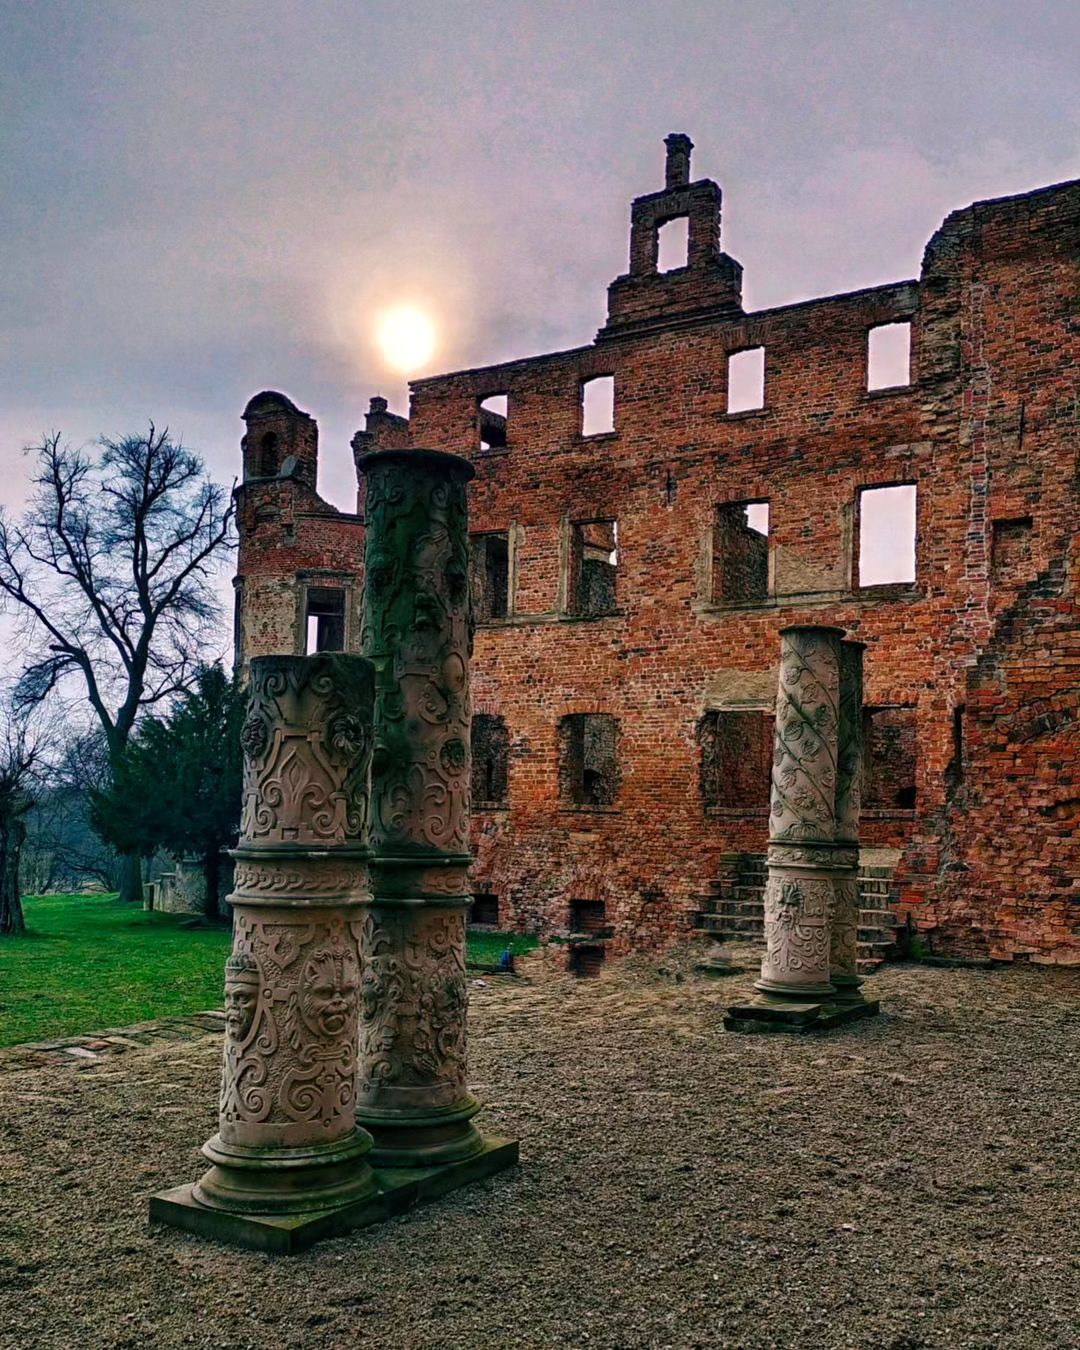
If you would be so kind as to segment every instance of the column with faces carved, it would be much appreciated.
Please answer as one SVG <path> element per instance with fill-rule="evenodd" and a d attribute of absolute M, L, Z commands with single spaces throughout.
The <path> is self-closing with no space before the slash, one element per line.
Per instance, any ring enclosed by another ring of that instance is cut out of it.
<path fill-rule="evenodd" d="M 322 654 L 308 657 L 261 657 L 251 662 L 249 707 L 242 733 L 244 772 L 241 835 L 235 858 L 233 951 L 226 964 L 226 1025 L 218 1131 L 202 1150 L 213 1166 L 194 1186 L 154 1197 L 150 1215 L 168 1223 L 274 1250 L 289 1249 L 288 1228 L 312 1216 L 376 1206 L 376 1179 L 369 1160 L 373 1139 L 355 1120 L 361 982 L 359 935 L 369 893 L 367 833 L 374 675 L 371 663 L 358 656 Z"/>
<path fill-rule="evenodd" d="M 375 715 L 372 772 L 372 900 L 362 928 L 362 999 L 359 1118 L 376 1140 L 372 1158 L 380 1167 L 422 1167 L 459 1162 L 483 1151 L 486 1142 L 471 1119 L 481 1107 L 466 1083 L 465 913 L 469 902 L 470 666 L 472 631 L 469 589 L 466 483 L 474 476 L 470 463 L 453 455 L 416 449 L 375 452 L 359 462 L 365 481 L 365 584 L 361 647 L 375 668 Z"/>

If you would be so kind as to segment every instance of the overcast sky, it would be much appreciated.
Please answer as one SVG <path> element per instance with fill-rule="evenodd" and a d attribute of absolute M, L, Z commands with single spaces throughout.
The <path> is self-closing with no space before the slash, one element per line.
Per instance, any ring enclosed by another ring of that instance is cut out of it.
<path fill-rule="evenodd" d="M 662 186 L 663 136 L 677 129 L 695 140 L 694 177 L 713 176 L 724 188 L 724 247 L 745 265 L 746 305 L 757 308 L 918 274 L 923 245 L 949 209 L 1080 175 L 1080 5 L 1073 0 L 787 0 L 288 0 L 0 0 L 0 500 L 17 505 L 24 489 L 22 446 L 57 428 L 76 443 L 166 422 L 226 480 L 238 472 L 239 413 L 253 391 L 279 387 L 320 420 L 323 493 L 347 508 L 354 498 L 348 439 L 376 391 L 404 411 L 405 381 L 382 370 L 370 338 L 374 314 L 390 300 L 410 300 L 432 311 L 441 345 L 426 374 L 586 343 L 603 320 L 606 284 L 626 267 L 629 199 Z"/>

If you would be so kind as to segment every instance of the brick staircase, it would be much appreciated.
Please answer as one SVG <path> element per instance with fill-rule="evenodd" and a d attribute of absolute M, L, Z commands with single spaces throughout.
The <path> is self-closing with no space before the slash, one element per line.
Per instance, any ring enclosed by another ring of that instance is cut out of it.
<path fill-rule="evenodd" d="M 766 856 L 758 854 L 741 854 L 729 864 L 725 875 L 709 883 L 707 892 L 699 897 L 701 908 L 695 915 L 694 935 L 715 943 L 764 941 L 764 890 L 766 879 Z M 896 915 L 891 866 L 863 863 L 859 875 L 861 908 L 860 913 L 858 963 L 860 974 L 869 974 L 897 953 L 902 925 Z"/>

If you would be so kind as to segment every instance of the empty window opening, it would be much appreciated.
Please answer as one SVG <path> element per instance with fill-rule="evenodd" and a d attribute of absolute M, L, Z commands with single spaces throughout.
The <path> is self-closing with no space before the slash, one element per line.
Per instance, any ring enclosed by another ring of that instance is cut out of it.
<path fill-rule="evenodd" d="M 472 797 L 474 805 L 503 805 L 508 795 L 509 737 L 503 717 L 487 714 L 475 714 L 472 720 L 471 740 L 472 754 Z"/>
<path fill-rule="evenodd" d="M 716 604 L 755 604 L 767 600 L 769 581 L 769 502 L 761 502 L 725 504 L 717 508 L 713 534 L 713 565 L 712 598 Z"/>
<path fill-rule="evenodd" d="M 1030 574 L 1033 521 L 1032 516 L 1008 520 L 996 520 L 992 522 L 991 559 L 991 574 L 993 579 L 1007 584 L 1011 580 L 1027 580 Z"/>
<path fill-rule="evenodd" d="M 662 273 L 686 267 L 688 263 L 689 239 L 689 218 L 684 216 L 670 220 L 661 225 L 657 234 L 657 270 Z"/>
<path fill-rule="evenodd" d="M 265 477 L 271 477 L 277 475 L 280 459 L 278 447 L 278 436 L 273 432 L 266 432 L 259 442 L 259 450 L 256 467 L 256 476 Z"/>
<path fill-rule="evenodd" d="M 619 786 L 617 760 L 618 720 L 610 714 L 572 714 L 562 719 L 559 725 L 559 776 L 560 798 L 565 804 L 589 807 L 610 806 L 616 801 Z"/>
<path fill-rule="evenodd" d="M 507 447 L 508 396 L 505 392 L 484 397 L 479 404 L 479 430 L 480 446 L 482 450 L 502 449 Z"/>
<path fill-rule="evenodd" d="M 864 760 L 862 794 L 862 807 L 882 812 L 913 809 L 916 804 L 916 708 L 909 706 L 890 706 L 864 709 Z"/>
<path fill-rule="evenodd" d="M 575 523 L 572 527 L 568 595 L 570 612 L 580 616 L 597 616 L 614 612 L 617 603 L 618 541 L 617 521 L 612 520 Z"/>
<path fill-rule="evenodd" d="M 243 630 L 243 590 L 242 583 L 238 581 L 234 583 L 234 603 L 233 664 L 234 670 L 239 671 L 243 662 L 244 651 Z"/>
<path fill-rule="evenodd" d="M 885 584 L 904 584 L 914 582 L 916 574 L 915 557 L 917 506 L 917 488 L 913 483 L 860 490 L 859 497 L 858 585 L 862 587 Z"/>
<path fill-rule="evenodd" d="M 606 909 L 605 902 L 601 900 L 570 899 L 570 928 L 573 933 L 599 934 L 606 928 Z"/>
<path fill-rule="evenodd" d="M 583 437 L 614 432 L 614 376 L 606 375 L 583 381 L 581 387 L 582 417 L 581 428 Z"/>
<path fill-rule="evenodd" d="M 506 618 L 509 612 L 509 537 L 506 532 L 470 535 L 470 582 L 474 619 L 479 623 Z"/>
<path fill-rule="evenodd" d="M 727 413 L 734 413 L 764 408 L 765 348 L 761 346 L 729 354 L 728 358 Z"/>
<path fill-rule="evenodd" d="M 867 367 L 867 388 L 871 390 L 906 386 L 910 384 L 911 323 L 905 321 L 872 327 L 868 332 Z"/>
<path fill-rule="evenodd" d="M 585 944 L 576 944 L 571 947 L 569 966 L 571 973 L 578 978 L 594 978 L 600 976 L 606 957 L 606 949 L 602 946 L 597 946 Z"/>
<path fill-rule="evenodd" d="M 755 810 L 769 806 L 774 724 L 773 714 L 763 711 L 711 711 L 706 713 L 699 724 L 698 733 L 700 752 L 700 781 L 703 804 L 707 807 Z"/>
<path fill-rule="evenodd" d="M 473 895 L 468 921 L 471 926 L 497 927 L 499 923 L 499 898 L 496 894 L 485 892 L 478 892 Z"/>
<path fill-rule="evenodd" d="M 345 650 L 345 590 L 340 588 L 309 588 L 307 592 L 305 621 L 306 653 Z"/>

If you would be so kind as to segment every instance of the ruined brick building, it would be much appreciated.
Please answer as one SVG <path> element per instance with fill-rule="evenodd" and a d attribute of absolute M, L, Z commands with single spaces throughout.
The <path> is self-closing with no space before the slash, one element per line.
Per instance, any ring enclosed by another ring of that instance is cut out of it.
<path fill-rule="evenodd" d="M 1078 569 L 1080 533 L 1080 181 L 973 205 L 950 214 L 926 247 L 921 277 L 765 311 L 743 311 L 740 264 L 721 250 L 719 186 L 690 177 L 690 140 L 669 136 L 665 187 L 632 202 L 629 271 L 610 284 L 607 324 L 584 347 L 413 382 L 407 421 L 376 398 L 352 451 L 416 444 L 472 459 L 473 586 L 476 612 L 474 825 L 476 920 L 586 934 L 582 962 L 751 914 L 766 837 L 771 724 L 780 628 L 793 623 L 835 623 L 866 642 L 868 746 L 863 819 L 869 893 L 877 889 L 941 952 L 1080 963 L 1080 775 Z M 316 495 L 317 424 L 281 394 L 263 393 L 245 409 L 236 639 L 239 656 L 357 646 L 364 518 L 338 511 Z M 682 228 L 686 242 L 680 265 L 662 271 L 657 252 Z M 882 529 L 894 536 L 889 572 L 875 571 Z M 874 372 L 877 345 L 893 345 L 891 372 Z"/>

